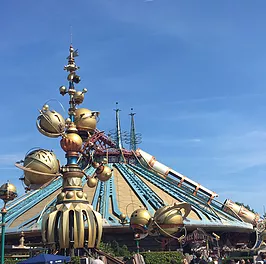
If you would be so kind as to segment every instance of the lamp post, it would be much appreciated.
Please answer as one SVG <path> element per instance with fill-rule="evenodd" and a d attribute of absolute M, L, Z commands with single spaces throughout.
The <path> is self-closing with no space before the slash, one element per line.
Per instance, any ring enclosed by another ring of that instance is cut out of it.
<path fill-rule="evenodd" d="M 1 235 L 1 264 L 4 264 L 4 260 L 5 252 L 4 254 L 5 246 L 5 222 L 7 210 L 6 208 L 6 204 L 7 202 L 12 200 L 17 197 L 17 192 L 16 187 L 12 184 L 8 182 L 7 182 L 0 187 L 0 200 L 1 198 L 4 202 L 4 205 L 2 209 L 1 208 L 2 221 L 2 225 L 1 223 L 2 228 Z"/>

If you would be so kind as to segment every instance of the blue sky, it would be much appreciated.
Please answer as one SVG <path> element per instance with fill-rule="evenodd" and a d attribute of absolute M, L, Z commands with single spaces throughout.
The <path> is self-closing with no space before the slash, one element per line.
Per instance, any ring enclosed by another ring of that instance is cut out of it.
<path fill-rule="evenodd" d="M 262 214 L 265 202 L 266 175 L 266 30 L 265 1 L 219 1 L 137 0 L 43 1 L 10 1 L 1 2 L 0 32 L 1 84 L 2 98 L 0 106 L 3 125 L 1 132 L 0 167 L 1 179 L 3 183 L 8 179 L 18 186 L 19 194 L 23 193 L 22 184 L 17 180 L 23 173 L 14 167 L 14 162 L 23 159 L 26 152 L 33 147 L 53 149 L 59 158 L 64 158 L 57 139 L 46 138 L 38 132 L 35 126 L 38 111 L 47 100 L 54 98 L 67 106 L 67 98 L 61 96 L 58 91 L 59 86 L 67 85 L 66 74 L 63 70 L 68 52 L 70 40 L 70 24 L 73 28 L 73 46 L 79 49 L 80 56 L 77 60 L 82 81 L 77 88 L 87 87 L 88 91 L 84 104 L 88 108 L 101 111 L 100 129 L 108 131 L 114 128 L 115 122 L 114 114 L 115 102 L 120 102 L 122 130 L 130 130 L 129 113 L 132 106 L 136 112 L 136 130 L 142 134 L 143 142 L 139 147 L 155 156 L 158 160 L 218 193 L 220 202 L 227 198 L 248 204 Z M 58 109 L 58 104 L 54 101 L 51 105 Z"/>

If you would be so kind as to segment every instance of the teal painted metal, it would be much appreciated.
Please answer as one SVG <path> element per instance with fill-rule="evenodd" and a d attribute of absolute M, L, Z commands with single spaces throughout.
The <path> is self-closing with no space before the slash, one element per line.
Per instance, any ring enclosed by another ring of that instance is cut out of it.
<path fill-rule="evenodd" d="M 117 108 L 115 109 L 116 113 L 116 145 L 117 149 L 122 149 L 123 147 L 122 140 L 121 131 L 120 120 L 119 113 L 121 110 Z M 115 104 L 118 105 L 118 103 Z"/>
<path fill-rule="evenodd" d="M 100 182 L 100 189 L 99 196 L 98 201 L 99 199 L 99 210 L 98 210 L 101 215 L 104 215 L 105 203 L 105 199 L 106 183 L 104 182 Z"/>
<path fill-rule="evenodd" d="M 93 200 L 92 201 L 92 205 L 95 211 L 97 208 L 97 206 L 100 192 L 101 184 L 101 183 L 99 180 L 96 187 L 96 190 L 94 194 Z"/>
<path fill-rule="evenodd" d="M 114 182 L 114 175 L 112 175 L 112 176 L 109 180 L 108 182 L 109 188 L 108 187 L 109 192 L 109 196 L 111 199 L 113 210 L 114 215 L 117 217 L 119 217 L 122 213 L 119 208 L 118 205 L 117 199 L 116 186 Z"/>
<path fill-rule="evenodd" d="M 1 233 L 2 231 L 1 236 L 1 264 L 4 264 L 5 248 L 5 225 L 6 211 L 4 211 L 3 208 L 1 212 L 2 218 L 2 229 Z"/>
<path fill-rule="evenodd" d="M 118 219 L 119 215 L 120 217 L 121 212 L 119 209 L 117 201 L 116 192 L 114 181 L 114 177 L 112 174 L 112 176 L 105 184 L 105 195 L 104 204 L 105 202 L 103 213 L 103 218 L 105 218 L 108 222 L 110 224 L 118 224 L 120 223 Z M 109 164 L 110 167 L 113 167 L 111 166 L 113 165 Z M 112 207 L 111 209 L 110 207 L 110 203 Z M 110 213 L 111 211 L 112 213 L 112 214 Z"/>
<path fill-rule="evenodd" d="M 44 188 L 40 189 L 36 191 L 31 192 L 30 191 L 28 196 L 24 197 L 24 199 L 18 203 L 14 204 L 9 208 L 8 206 L 8 211 L 6 219 L 7 222 L 11 220 L 11 219 L 15 219 L 26 211 L 32 208 L 33 206 L 41 201 L 47 197 L 60 188 L 61 188 L 62 183 L 62 179 L 60 177 L 59 179 L 55 180 L 50 184 Z M 10 225 L 10 222 L 7 224 Z"/>
<path fill-rule="evenodd" d="M 135 113 L 130 113 L 131 119 L 131 123 L 130 138 L 130 149 L 136 151 L 136 137 L 135 128 L 134 117 Z M 131 110 L 133 110 L 132 108 Z"/>
<path fill-rule="evenodd" d="M 158 196 L 142 181 L 130 170 L 126 167 L 128 166 L 124 164 L 115 164 L 115 166 L 120 172 L 128 183 L 130 185 L 137 195 L 146 206 L 148 210 L 152 212 L 156 210 L 165 205 L 164 201 Z"/>

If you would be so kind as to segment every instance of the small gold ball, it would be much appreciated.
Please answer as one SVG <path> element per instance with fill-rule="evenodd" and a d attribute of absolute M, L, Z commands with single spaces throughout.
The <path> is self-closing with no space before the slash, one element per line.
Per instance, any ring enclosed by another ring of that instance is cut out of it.
<path fill-rule="evenodd" d="M 88 187 L 93 188 L 97 185 L 97 179 L 95 178 L 90 177 L 89 179 L 88 177 L 87 183 Z"/>
<path fill-rule="evenodd" d="M 68 126 L 71 122 L 71 119 L 70 118 L 66 118 L 65 122 Z"/>
<path fill-rule="evenodd" d="M 45 104 L 46 105 L 43 105 L 42 109 L 44 112 L 49 110 L 49 105 Z"/>
<path fill-rule="evenodd" d="M 120 214 L 119 218 L 122 222 L 123 221 L 126 219 L 126 216 L 123 212 L 122 214 Z"/>
<path fill-rule="evenodd" d="M 84 192 L 80 191 L 76 193 L 77 197 L 81 199 L 82 197 L 83 199 L 83 193 Z"/>
<path fill-rule="evenodd" d="M 62 93 L 65 93 L 66 91 L 66 87 L 64 86 L 60 86 L 59 90 L 61 94 Z"/>
<path fill-rule="evenodd" d="M 87 89 L 85 88 L 83 88 L 82 92 L 85 93 L 87 93 Z"/>
<path fill-rule="evenodd" d="M 76 104 L 81 104 L 82 103 L 84 99 L 84 95 L 83 92 L 79 91 L 76 91 L 74 95 L 74 100 Z"/>
<path fill-rule="evenodd" d="M 67 193 L 66 196 L 67 199 L 72 199 L 74 196 L 74 192 L 71 191 Z"/>
<path fill-rule="evenodd" d="M 60 193 L 57 197 L 57 199 L 58 201 L 63 200 L 66 195 L 63 191 L 62 193 Z"/>
<path fill-rule="evenodd" d="M 84 193 L 84 198 L 87 199 L 87 197 L 88 197 L 86 193 Z"/>

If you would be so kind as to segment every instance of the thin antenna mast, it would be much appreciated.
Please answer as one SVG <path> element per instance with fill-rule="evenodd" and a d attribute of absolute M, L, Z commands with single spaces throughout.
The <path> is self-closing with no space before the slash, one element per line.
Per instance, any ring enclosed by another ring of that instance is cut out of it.
<path fill-rule="evenodd" d="M 73 34 L 72 30 L 72 28 L 73 30 L 72 25 L 70 25 L 70 44 L 72 45 L 73 38 Z"/>

